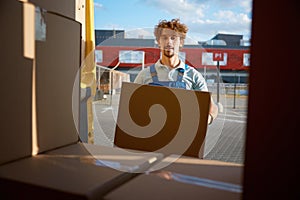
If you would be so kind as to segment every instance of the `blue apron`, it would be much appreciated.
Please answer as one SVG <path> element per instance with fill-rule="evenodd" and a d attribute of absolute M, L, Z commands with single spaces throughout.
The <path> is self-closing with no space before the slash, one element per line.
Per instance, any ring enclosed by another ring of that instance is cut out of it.
<path fill-rule="evenodd" d="M 177 80 L 175 81 L 159 81 L 157 75 L 156 68 L 155 70 L 155 65 L 151 65 L 150 67 L 150 71 L 152 78 L 153 82 L 149 83 L 149 85 L 161 86 L 165 86 L 175 88 L 179 88 L 186 89 L 186 83 L 182 81 L 184 72 L 185 70 L 181 68 L 179 68 L 177 69 L 178 73 Z M 185 65 L 186 70 L 187 69 L 187 65 Z"/>

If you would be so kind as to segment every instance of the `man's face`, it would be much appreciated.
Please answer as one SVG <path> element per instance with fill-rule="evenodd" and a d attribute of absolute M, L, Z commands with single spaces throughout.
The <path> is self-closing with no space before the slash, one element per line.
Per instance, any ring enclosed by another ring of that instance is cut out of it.
<path fill-rule="evenodd" d="M 159 39 L 158 44 L 160 47 L 161 51 L 165 56 L 170 58 L 174 56 L 174 55 L 178 56 L 179 50 L 180 44 L 181 46 L 182 41 L 179 36 L 179 34 L 175 31 L 167 28 L 163 28 L 165 29 L 162 29 L 161 35 Z"/>

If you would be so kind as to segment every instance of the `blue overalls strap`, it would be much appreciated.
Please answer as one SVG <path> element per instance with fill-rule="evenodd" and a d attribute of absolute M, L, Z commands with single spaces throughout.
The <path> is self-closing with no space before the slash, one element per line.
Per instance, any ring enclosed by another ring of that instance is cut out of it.
<path fill-rule="evenodd" d="M 150 71 L 152 78 L 153 82 L 158 82 L 157 71 L 156 73 L 155 65 L 154 64 L 150 66 Z"/>
<path fill-rule="evenodd" d="M 155 66 L 154 64 L 150 66 L 150 74 L 151 72 L 152 79 L 154 82 L 158 82 L 157 72 L 156 71 Z M 181 68 L 178 68 L 177 70 L 178 72 L 177 81 L 182 81 L 183 75 L 184 75 L 184 71 L 187 70 L 188 66 L 189 65 L 185 64 L 185 70 Z"/>
<path fill-rule="evenodd" d="M 184 69 L 180 68 L 179 69 L 178 67 L 177 72 L 178 70 L 177 81 L 181 82 L 183 78 L 184 73 Z"/>
<path fill-rule="evenodd" d="M 152 78 L 153 82 L 149 83 L 149 85 L 165 86 L 170 87 L 177 88 L 181 88 L 186 89 L 186 83 L 182 81 L 185 69 L 179 68 L 176 70 L 178 71 L 177 80 L 175 81 L 159 81 L 158 79 L 156 70 L 154 65 L 151 65 L 150 67 L 150 71 Z M 187 64 L 185 68 L 187 69 Z"/>

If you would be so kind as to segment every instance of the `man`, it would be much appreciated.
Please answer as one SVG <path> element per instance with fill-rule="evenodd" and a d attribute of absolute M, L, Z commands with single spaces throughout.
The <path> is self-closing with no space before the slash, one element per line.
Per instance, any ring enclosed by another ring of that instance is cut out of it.
<path fill-rule="evenodd" d="M 159 60 L 153 65 L 141 71 L 137 76 L 134 82 L 141 84 L 160 85 L 170 87 L 180 88 L 193 90 L 208 91 L 206 82 L 201 73 L 194 68 L 187 65 L 179 59 L 179 51 L 183 46 L 186 35 L 188 28 L 185 24 L 181 23 L 179 19 L 173 19 L 170 21 L 164 20 L 160 21 L 158 25 L 155 26 L 154 34 L 161 52 L 161 59 Z M 208 123 L 211 124 L 213 120 L 217 117 L 218 112 L 218 108 L 213 101 L 212 97 L 210 106 Z"/>

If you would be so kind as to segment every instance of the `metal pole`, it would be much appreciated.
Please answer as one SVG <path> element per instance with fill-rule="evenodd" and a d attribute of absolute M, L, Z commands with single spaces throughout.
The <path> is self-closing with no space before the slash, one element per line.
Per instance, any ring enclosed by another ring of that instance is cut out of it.
<path fill-rule="evenodd" d="M 109 94 L 110 92 L 110 98 L 109 105 L 111 106 L 112 105 L 113 95 L 113 70 L 110 70 L 109 73 L 109 82 L 110 80 L 109 87 L 110 85 L 109 92 L 110 90 Z"/>
<path fill-rule="evenodd" d="M 236 72 L 235 70 L 234 83 L 234 103 L 233 107 L 235 110 L 236 106 Z"/>
<path fill-rule="evenodd" d="M 217 103 L 219 103 L 219 91 L 220 77 L 220 70 L 219 61 L 217 61 Z"/>
<path fill-rule="evenodd" d="M 144 68 L 145 56 L 145 52 L 143 50 L 142 55 L 143 53 L 142 64 L 142 71 Z"/>

